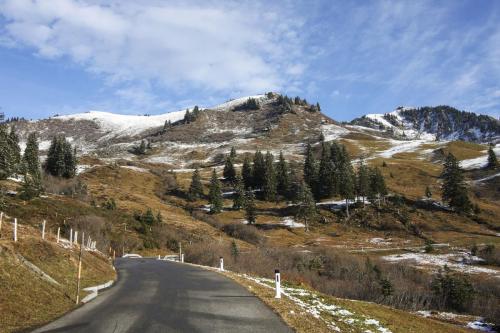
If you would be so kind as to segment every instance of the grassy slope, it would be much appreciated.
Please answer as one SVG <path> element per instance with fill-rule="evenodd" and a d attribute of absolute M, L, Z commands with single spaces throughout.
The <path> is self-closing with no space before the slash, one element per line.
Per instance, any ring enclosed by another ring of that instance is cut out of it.
<path fill-rule="evenodd" d="M 16 244 L 8 237 L 12 233 L 10 223 L 4 223 L 0 240 L 0 304 L 0 332 L 8 332 L 40 325 L 52 320 L 75 307 L 76 277 L 77 272 L 78 254 L 76 249 L 70 250 L 57 245 L 53 236 L 49 235 L 48 240 L 42 241 L 37 229 L 24 225 L 20 229 L 20 239 Z M 85 252 L 82 261 L 82 288 L 99 284 L 115 279 L 115 273 L 108 259 L 99 254 Z M 19 261 L 15 254 L 19 254 L 42 270 L 58 282 L 60 286 L 53 285 L 40 278 L 37 274 L 30 270 Z M 81 298 L 87 294 L 81 291 Z"/>

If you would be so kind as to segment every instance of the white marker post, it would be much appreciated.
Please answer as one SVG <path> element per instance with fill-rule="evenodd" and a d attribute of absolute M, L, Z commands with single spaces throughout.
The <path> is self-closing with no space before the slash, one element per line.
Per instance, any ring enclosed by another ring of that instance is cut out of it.
<path fill-rule="evenodd" d="M 276 269 L 275 272 L 275 277 L 276 289 L 276 293 L 275 298 L 279 299 L 281 298 L 281 294 L 280 277 L 280 273 L 278 269 Z"/>
<path fill-rule="evenodd" d="M 224 264 L 223 257 L 220 257 L 220 264 L 219 269 L 220 271 L 224 271 Z"/>
<path fill-rule="evenodd" d="M 179 242 L 179 262 L 181 262 L 182 252 L 182 244 L 183 243 Z"/>
<path fill-rule="evenodd" d="M 182 253 L 181 256 L 181 262 L 184 263 L 184 253 Z"/>
<path fill-rule="evenodd" d="M 45 238 L 45 232 L 46 222 L 47 221 L 43 220 L 42 225 L 42 240 L 46 239 Z"/>
<path fill-rule="evenodd" d="M 74 236 L 74 244 L 77 245 L 78 245 L 78 231 L 75 231 Z"/>
<path fill-rule="evenodd" d="M 69 236 L 70 247 L 72 247 L 73 243 L 73 231 L 71 227 L 70 232 L 70 238 Z"/>
<path fill-rule="evenodd" d="M 58 227 L 57 232 L 57 243 L 61 242 L 60 241 L 60 227 Z"/>
<path fill-rule="evenodd" d="M 0 212 L 0 236 L 1 238 L 1 233 L 3 218 L 4 213 L 2 212 Z"/>
<path fill-rule="evenodd" d="M 17 218 L 15 218 L 14 221 L 14 237 L 13 235 L 14 239 L 14 242 L 17 242 L 18 237 L 17 236 Z"/>

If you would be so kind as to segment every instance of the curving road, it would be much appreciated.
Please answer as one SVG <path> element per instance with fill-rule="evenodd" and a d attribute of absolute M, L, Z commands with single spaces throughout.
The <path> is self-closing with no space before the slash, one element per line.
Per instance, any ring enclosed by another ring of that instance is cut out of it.
<path fill-rule="evenodd" d="M 98 298 L 53 322 L 34 331 L 38 333 L 45 332 L 83 332 L 87 333 L 112 332 L 137 332 L 141 333 L 160 332 L 292 332 L 276 314 L 243 287 L 231 280 L 217 273 L 192 266 L 173 262 L 150 259 L 118 259 L 115 263 L 120 278 L 115 286 L 108 290 L 102 292 Z"/>

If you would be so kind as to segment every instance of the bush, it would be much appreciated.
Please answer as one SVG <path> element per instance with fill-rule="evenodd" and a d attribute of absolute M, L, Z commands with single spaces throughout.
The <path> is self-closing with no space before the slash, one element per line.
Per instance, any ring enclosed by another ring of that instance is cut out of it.
<path fill-rule="evenodd" d="M 474 298 L 475 291 L 467 276 L 454 273 L 445 265 L 444 270 L 439 272 L 432 282 L 432 289 L 435 295 L 439 298 L 439 302 L 442 307 L 448 309 L 452 309 L 458 311 L 464 311 L 468 309 Z"/>

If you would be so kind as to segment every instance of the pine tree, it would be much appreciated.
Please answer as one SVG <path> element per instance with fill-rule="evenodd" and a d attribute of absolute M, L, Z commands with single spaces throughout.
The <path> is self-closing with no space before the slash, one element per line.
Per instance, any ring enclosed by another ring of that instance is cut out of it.
<path fill-rule="evenodd" d="M 333 182 L 332 195 L 335 195 L 339 193 L 339 183 L 341 182 L 340 175 L 340 171 L 342 164 L 344 160 L 342 147 L 336 141 L 332 141 L 330 145 L 330 157 L 333 168 L 333 172 L 332 176 L 333 178 Z"/>
<path fill-rule="evenodd" d="M 201 181 L 201 177 L 198 169 L 195 169 L 195 170 L 192 175 L 192 178 L 188 193 L 188 197 L 190 201 L 194 201 L 203 197 L 203 186 Z"/>
<path fill-rule="evenodd" d="M 199 115 L 200 111 L 199 107 L 196 105 L 195 105 L 192 112 L 192 119 L 193 121 L 196 120 Z"/>
<path fill-rule="evenodd" d="M 74 176 L 76 172 L 76 152 L 72 148 L 70 143 L 66 141 L 65 137 L 59 136 L 53 138 L 50 146 L 48 152 L 46 161 L 44 167 L 47 172 L 52 175 L 58 177 L 65 177 L 69 178 Z"/>
<path fill-rule="evenodd" d="M 349 160 L 345 160 L 340 166 L 339 173 L 338 171 L 339 177 L 339 193 L 341 197 L 345 199 L 346 205 L 346 214 L 349 218 L 349 200 L 354 198 L 354 192 L 355 186 L 354 173 L 351 165 Z"/>
<path fill-rule="evenodd" d="M 42 187 L 40 166 L 39 159 L 39 151 L 36 133 L 34 132 L 29 134 L 26 147 L 24 153 L 22 163 L 23 167 L 22 167 L 25 179 L 26 193 L 32 193 L 25 195 L 33 197 L 32 195 L 37 196 L 42 192 Z"/>
<path fill-rule="evenodd" d="M 328 143 L 322 142 L 322 151 L 318 174 L 318 180 L 316 188 L 312 190 L 315 190 L 315 198 L 318 199 L 330 197 L 333 194 L 335 182 L 334 177 L 334 166 L 331 159 L 330 154 L 330 147 Z"/>
<path fill-rule="evenodd" d="M 305 227 L 305 231 L 308 233 L 310 224 L 316 220 L 317 215 L 317 211 L 315 202 L 311 191 L 308 185 L 304 182 L 300 183 L 299 202 L 298 208 L 297 217 L 303 220 Z"/>
<path fill-rule="evenodd" d="M 432 193 L 430 187 L 428 186 L 427 185 L 425 191 L 425 195 L 429 200 L 432 196 Z"/>
<path fill-rule="evenodd" d="M 190 109 L 186 109 L 186 111 L 184 117 L 184 123 L 189 124 L 191 122 L 192 118 L 191 114 L 189 110 Z"/>
<path fill-rule="evenodd" d="M 371 168 L 370 173 L 369 194 L 370 200 L 375 201 L 373 200 L 378 199 L 378 205 L 380 209 L 381 200 L 384 199 L 387 194 L 387 190 L 384 178 L 378 167 L 376 167 L 372 169 Z"/>
<path fill-rule="evenodd" d="M 231 245 L 231 254 L 235 261 L 237 261 L 237 259 L 239 256 L 240 252 L 238 247 L 235 241 L 236 240 L 232 240 Z"/>
<path fill-rule="evenodd" d="M 11 155 L 11 148 L 9 144 L 8 145 L 9 140 L 9 136 L 7 130 L 7 126 L 3 124 L 0 124 L 0 179 L 5 179 L 11 176 L 13 167 L 11 163 L 12 160 Z"/>
<path fill-rule="evenodd" d="M 231 147 L 231 150 L 229 156 L 233 161 L 234 164 L 234 160 L 235 161 L 237 157 L 237 153 L 235 148 L 233 147 Z"/>
<path fill-rule="evenodd" d="M 306 154 L 304 164 L 304 180 L 310 189 L 314 189 L 316 186 L 317 176 L 317 172 L 316 161 L 313 154 L 312 148 L 310 144 L 308 144 L 306 150 Z"/>
<path fill-rule="evenodd" d="M 290 186 L 289 190 L 287 194 L 287 199 L 292 201 L 294 203 L 298 203 L 300 199 L 301 187 L 301 185 L 303 181 L 295 169 L 291 168 L 290 171 Z"/>
<path fill-rule="evenodd" d="M 288 166 L 286 160 L 285 160 L 282 152 L 280 152 L 279 159 L 279 160 L 276 167 L 277 193 L 283 197 L 287 197 L 289 193 L 290 187 L 290 180 Z"/>
<path fill-rule="evenodd" d="M 495 153 L 493 149 L 493 145 L 490 145 L 488 151 L 488 157 L 487 168 L 490 169 L 494 169 L 498 168 L 499 164 L 498 160 Z"/>
<path fill-rule="evenodd" d="M 222 211 L 223 205 L 223 201 L 221 189 L 221 185 L 217 176 L 215 169 L 213 169 L 211 180 L 210 182 L 209 195 L 210 212 L 216 214 L 214 213 L 219 213 Z"/>
<path fill-rule="evenodd" d="M 274 156 L 268 151 L 265 158 L 265 172 L 263 190 L 264 198 L 268 201 L 272 201 L 276 200 L 276 175 L 274 165 Z"/>
<path fill-rule="evenodd" d="M 252 173 L 253 187 L 261 190 L 264 185 L 266 168 L 265 161 L 263 154 L 260 151 L 256 151 L 255 156 L 254 154 L 253 165 Z"/>
<path fill-rule="evenodd" d="M 363 159 L 360 159 L 357 172 L 356 183 L 356 195 L 362 197 L 363 205 L 364 207 L 365 203 L 365 199 L 368 195 L 369 189 L 369 181 L 370 183 L 369 175 L 369 171 L 365 164 L 364 163 Z"/>
<path fill-rule="evenodd" d="M 245 207 L 244 205 L 245 211 L 245 216 L 248 223 L 249 224 L 255 224 L 256 220 L 256 214 L 255 197 L 253 191 L 252 192 L 251 190 L 246 192 L 245 201 Z"/>
<path fill-rule="evenodd" d="M 468 197 L 467 188 L 464 181 L 463 172 L 457 160 L 453 154 L 449 153 L 446 158 L 441 176 L 443 180 L 442 191 L 442 199 L 446 202 L 456 211 L 466 213 L 470 211 L 471 207 L 471 203 Z"/>
<path fill-rule="evenodd" d="M 233 209 L 234 209 L 238 210 L 245 206 L 245 193 L 244 184 L 242 178 L 239 176 L 237 176 L 236 179 L 234 192 L 233 201 Z"/>
<path fill-rule="evenodd" d="M 229 156 L 226 157 L 225 165 L 223 171 L 223 175 L 225 179 L 232 183 L 234 183 L 236 176 L 236 171 L 234 167 L 233 160 L 234 159 Z"/>
<path fill-rule="evenodd" d="M 14 126 L 12 126 L 10 131 L 8 140 L 8 144 L 10 148 L 10 153 L 11 165 L 13 169 L 14 172 L 18 172 L 19 170 L 21 159 L 21 150 L 19 144 L 19 138 L 16 132 L 16 130 Z"/>
<path fill-rule="evenodd" d="M 319 113 L 321 110 L 321 108 L 319 102 L 317 102 L 316 105 L 316 109 Z"/>
<path fill-rule="evenodd" d="M 253 185 L 253 180 L 252 175 L 253 173 L 248 154 L 246 154 L 243 162 L 242 171 L 241 171 L 245 189 L 250 189 Z"/>

